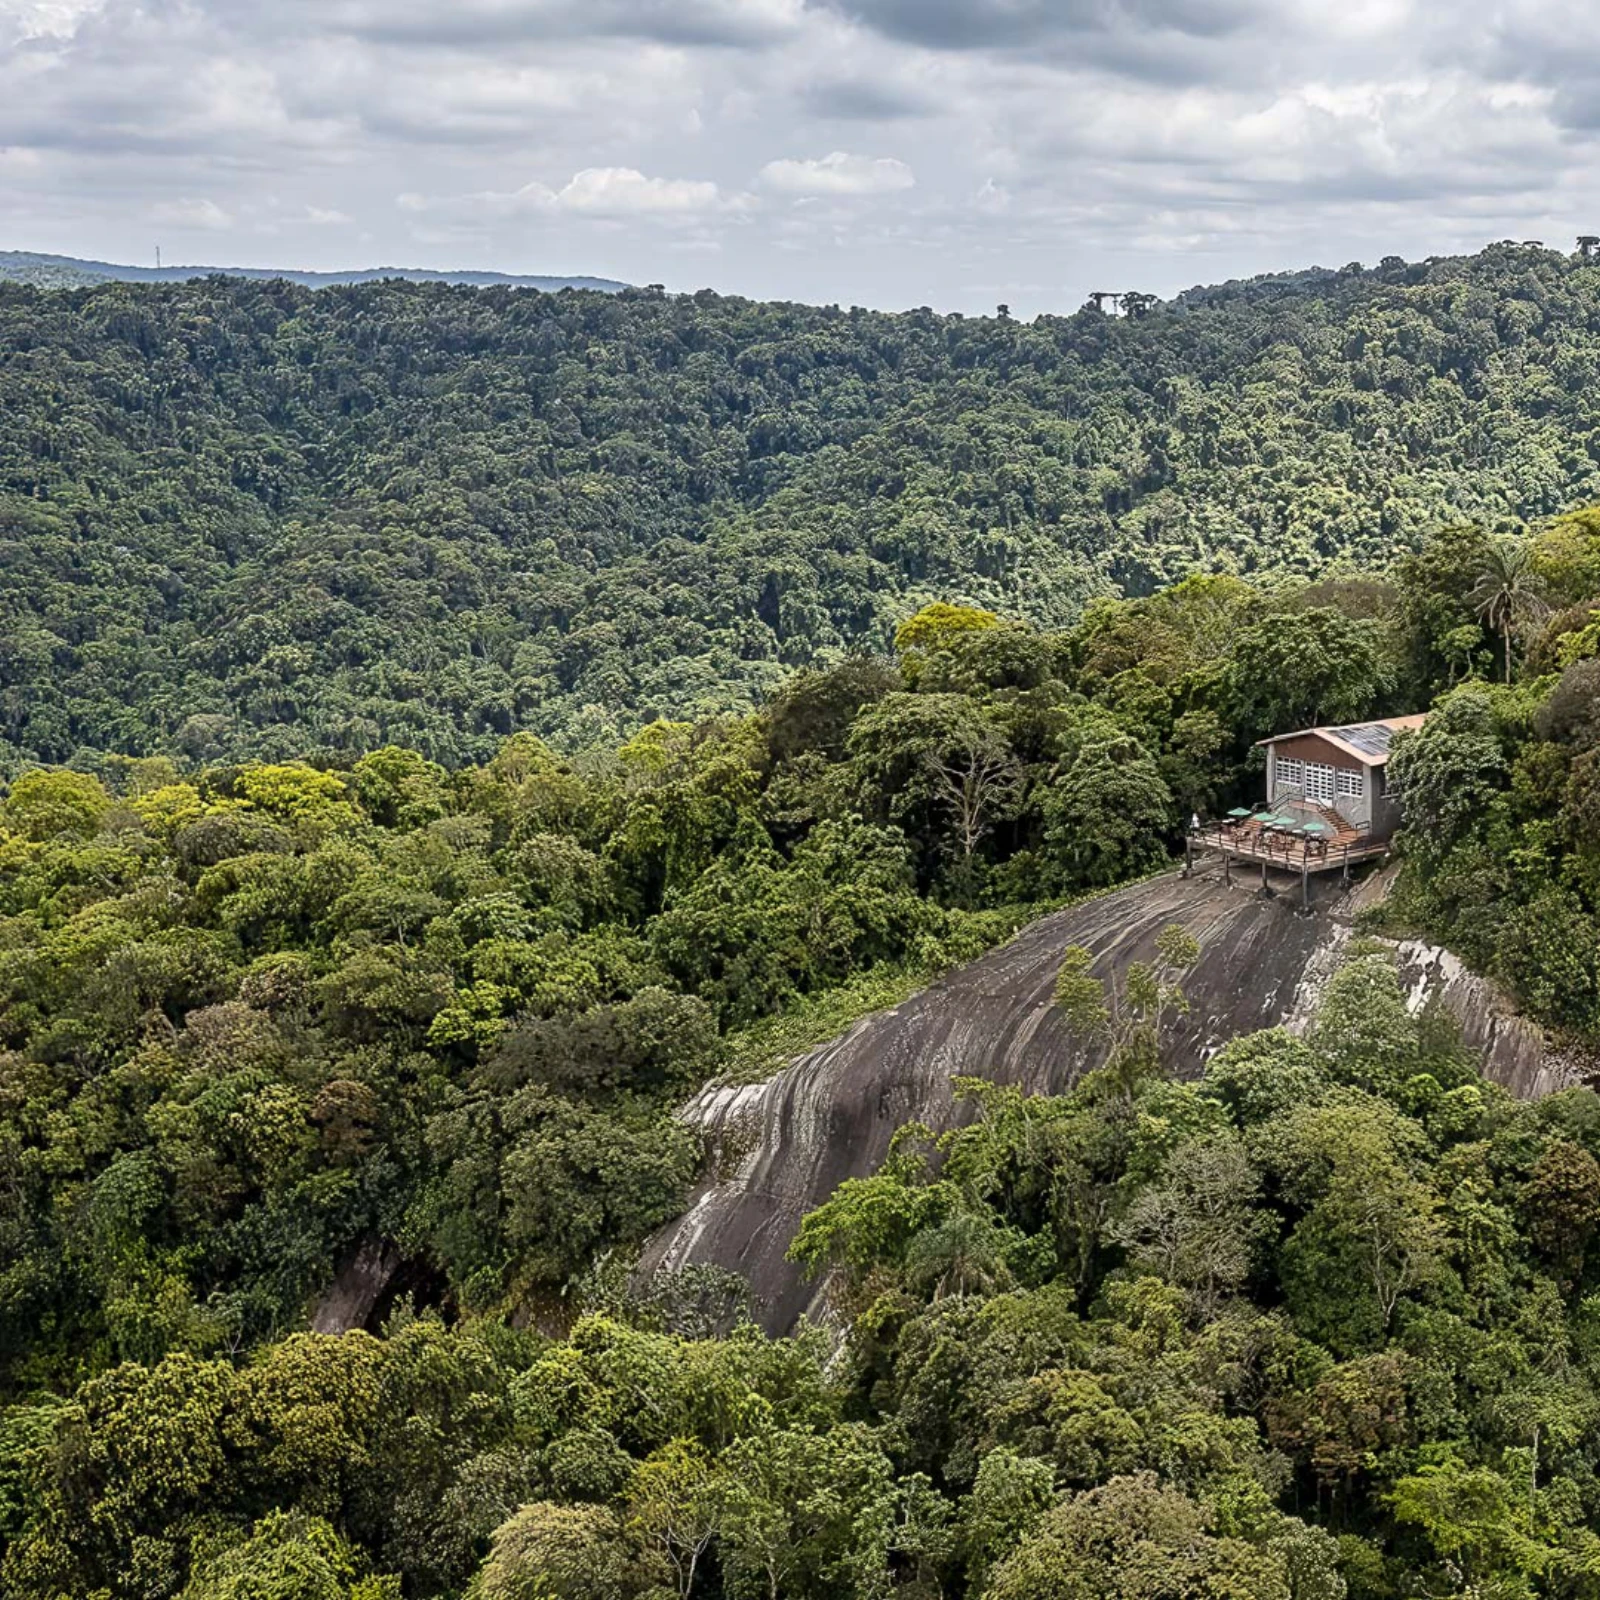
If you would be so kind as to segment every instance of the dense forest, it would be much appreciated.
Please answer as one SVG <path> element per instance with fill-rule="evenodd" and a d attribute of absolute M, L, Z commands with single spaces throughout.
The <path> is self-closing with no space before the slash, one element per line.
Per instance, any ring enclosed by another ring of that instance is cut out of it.
<path fill-rule="evenodd" d="M 705 1155 L 671 1109 L 712 1075 L 767 1070 L 776 1051 L 987 947 L 1040 908 L 1161 866 L 1190 815 L 1257 792 L 1260 737 L 1288 726 L 1434 707 L 1391 763 L 1409 811 L 1390 925 L 1436 930 L 1578 1039 L 1600 1035 L 1596 774 L 1600 769 L 1600 514 L 1577 512 L 1510 540 L 1468 524 L 1435 531 L 1386 573 L 1267 584 L 1203 575 L 1136 599 L 1097 598 L 1068 630 L 935 602 L 902 621 L 891 649 L 797 672 L 750 714 L 653 723 L 608 750 L 563 754 L 524 730 L 454 769 L 394 744 L 342 762 L 100 753 L 18 774 L 0 808 L 0 1585 L 21 1600 L 397 1600 L 831 1600 L 852 1598 L 1395 1600 L 1418 1594 L 1584 1596 L 1600 1574 L 1600 1323 L 1600 1099 L 1586 1089 L 1523 1105 L 1483 1081 L 1440 1016 L 1410 1017 L 1383 947 L 1357 943 L 1304 1040 L 1271 1033 L 1229 1043 L 1195 1085 L 1170 1081 L 1160 1043 L 1195 948 L 1180 928 L 1109 993 L 1069 950 L 1056 995 L 1072 1027 L 1109 1042 L 1110 1064 L 1059 1099 L 966 1084 L 982 1115 L 955 1135 L 908 1127 L 881 1173 L 846 1185 L 801 1229 L 796 1257 L 832 1278 L 844 1334 L 761 1335 L 738 1279 L 697 1268 L 636 1280 L 631 1249 L 681 1207 Z M 378 1237 L 404 1255 L 395 1289 L 365 1331 L 306 1331 L 341 1262 Z"/>
<path fill-rule="evenodd" d="M 659 715 L 691 719 L 752 709 L 793 669 L 887 648 L 904 617 L 934 598 L 980 605 L 1049 629 L 1073 625 L 1095 596 L 1149 593 L 1194 571 L 1304 578 L 1333 569 L 1381 569 L 1433 527 L 1468 520 L 1506 530 L 1600 496 L 1595 449 L 1600 372 L 1600 267 L 1547 251 L 1498 246 L 1477 257 L 1297 276 L 1192 292 L 1139 318 L 894 315 L 633 290 L 615 296 L 392 283 L 320 290 L 233 280 L 59 291 L 0 285 L 0 770 L 104 751 L 202 761 L 352 759 L 393 742 L 451 766 L 486 762 L 503 736 L 527 728 L 564 751 L 607 750 Z"/>
<path fill-rule="evenodd" d="M 0 769 L 0 1591 L 19 1600 L 1264 1600 L 1583 1599 L 1600 1585 L 1600 1099 L 1589 1088 L 1520 1104 L 1483 1080 L 1442 1016 L 1409 1014 L 1384 944 L 1357 938 L 1307 1034 L 1233 1039 L 1194 1084 L 1173 1081 L 1162 1046 L 1196 948 L 1180 927 L 1111 988 L 1066 951 L 1055 1000 L 1108 1064 L 1059 1098 L 962 1083 L 977 1118 L 954 1134 L 908 1126 L 878 1174 L 846 1184 L 802 1225 L 794 1256 L 829 1282 L 838 1325 L 767 1338 L 737 1277 L 697 1268 L 641 1276 L 635 1254 L 713 1159 L 673 1111 L 708 1079 L 748 1077 L 1002 939 L 1042 909 L 1166 867 L 1189 820 L 1260 794 L 1259 739 L 1292 727 L 1430 709 L 1389 765 L 1406 812 L 1396 889 L 1365 930 L 1439 937 L 1579 1048 L 1600 1043 L 1600 514 L 1594 452 L 1599 270 L 1541 251 L 1497 249 L 1475 259 L 1224 286 L 1131 320 L 902 317 L 631 291 L 611 298 L 393 284 L 321 291 L 216 280 L 172 288 L 0 289 Z M 401 1267 L 364 1328 L 310 1332 L 345 1266 L 379 1240 Z"/>

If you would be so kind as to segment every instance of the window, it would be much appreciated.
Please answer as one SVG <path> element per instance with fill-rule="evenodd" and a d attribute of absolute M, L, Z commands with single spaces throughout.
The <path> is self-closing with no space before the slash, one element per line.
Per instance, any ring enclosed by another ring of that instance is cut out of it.
<path fill-rule="evenodd" d="M 1313 804 L 1332 807 L 1338 800 L 1362 799 L 1366 793 L 1364 769 L 1337 767 L 1331 764 L 1281 756 L 1275 758 L 1273 801 L 1295 794 Z"/>

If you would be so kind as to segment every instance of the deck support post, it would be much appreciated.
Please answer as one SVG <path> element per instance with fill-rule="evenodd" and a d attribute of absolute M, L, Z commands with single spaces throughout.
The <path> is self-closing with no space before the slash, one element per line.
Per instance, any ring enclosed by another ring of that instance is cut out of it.
<path fill-rule="evenodd" d="M 1185 879 L 1191 877 L 1193 872 L 1193 834 L 1185 834 L 1185 867 L 1183 875 Z"/>
<path fill-rule="evenodd" d="M 1231 870 L 1232 854 L 1224 851 L 1224 868 L 1225 886 L 1231 888 Z"/>
<path fill-rule="evenodd" d="M 1263 898 L 1270 897 L 1270 891 L 1268 881 L 1268 864 L 1264 858 L 1261 863 L 1261 887 L 1260 892 Z"/>
<path fill-rule="evenodd" d="M 1302 909 L 1309 912 L 1309 873 L 1308 864 L 1303 860 L 1302 867 Z"/>

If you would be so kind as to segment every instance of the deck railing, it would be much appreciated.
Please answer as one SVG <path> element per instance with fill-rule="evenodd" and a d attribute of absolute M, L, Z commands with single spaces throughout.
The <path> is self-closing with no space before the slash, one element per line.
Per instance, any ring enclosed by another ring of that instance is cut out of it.
<path fill-rule="evenodd" d="M 1199 844 L 1220 850 L 1226 855 L 1292 871 L 1322 871 L 1349 866 L 1384 850 L 1384 843 L 1366 837 L 1314 840 L 1244 819 L 1235 822 L 1219 819 L 1204 823 L 1194 837 Z"/>

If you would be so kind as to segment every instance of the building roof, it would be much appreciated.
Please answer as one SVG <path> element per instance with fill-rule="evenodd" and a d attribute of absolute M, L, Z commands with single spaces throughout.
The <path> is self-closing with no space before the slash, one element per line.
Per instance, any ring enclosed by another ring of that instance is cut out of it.
<path fill-rule="evenodd" d="M 1298 730 L 1258 742 L 1263 745 L 1271 745 L 1290 739 L 1317 736 L 1367 766 L 1381 766 L 1387 762 L 1392 738 L 1395 733 L 1420 727 L 1426 719 L 1426 712 L 1412 715 L 1337 726 L 1324 726 Z"/>

